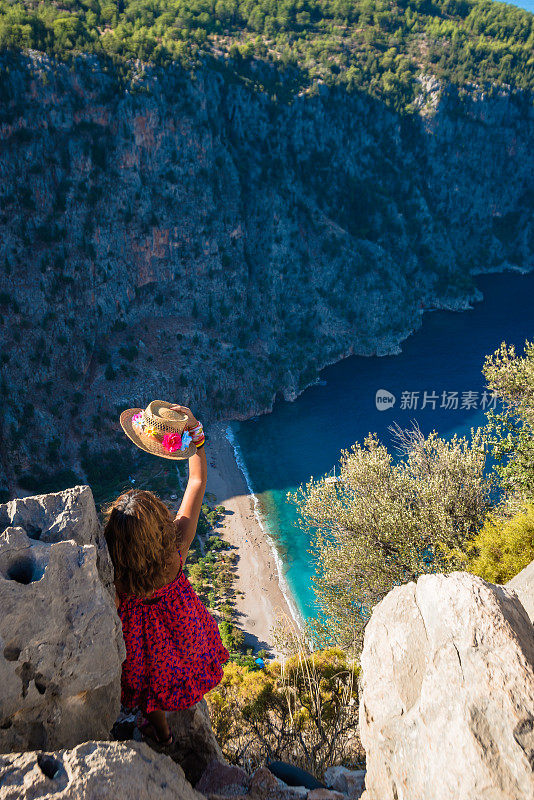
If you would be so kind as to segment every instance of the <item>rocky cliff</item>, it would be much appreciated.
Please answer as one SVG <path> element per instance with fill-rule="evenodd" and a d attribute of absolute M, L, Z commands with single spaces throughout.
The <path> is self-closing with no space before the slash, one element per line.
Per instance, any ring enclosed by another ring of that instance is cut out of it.
<path fill-rule="evenodd" d="M 250 416 L 271 407 L 277 391 L 291 399 L 316 377 L 319 368 L 352 352 L 371 355 L 397 351 L 399 342 L 420 324 L 421 309 L 429 305 L 462 308 L 476 295 L 471 275 L 477 271 L 532 267 L 534 189 L 533 104 L 527 93 L 462 91 L 427 82 L 419 115 L 403 118 L 365 95 L 317 86 L 317 92 L 283 101 L 259 89 L 258 72 L 272 68 L 252 62 L 248 78 L 217 62 L 207 63 L 193 75 L 178 69 L 143 68 L 126 88 L 93 57 L 79 58 L 71 69 L 31 50 L 29 56 L 2 55 L 0 89 L 0 365 L 1 375 L 0 484 L 5 494 L 37 464 L 70 465 L 83 476 L 79 445 L 102 450 L 117 431 L 117 409 L 169 397 L 202 409 L 203 418 Z"/>

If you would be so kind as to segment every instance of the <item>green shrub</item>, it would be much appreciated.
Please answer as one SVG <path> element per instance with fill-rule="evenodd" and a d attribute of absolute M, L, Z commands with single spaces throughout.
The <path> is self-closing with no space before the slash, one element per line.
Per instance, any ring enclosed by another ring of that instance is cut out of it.
<path fill-rule="evenodd" d="M 521 495 L 527 502 L 534 502 L 534 343 L 526 340 L 523 357 L 516 354 L 514 345 L 508 346 L 503 342 L 495 352 L 486 358 L 483 368 L 483 374 L 487 381 L 487 389 L 494 393 L 502 405 L 502 410 L 494 411 L 490 408 L 486 415 L 487 422 L 484 428 L 479 429 L 494 462 L 494 470 L 505 493 Z"/>
<path fill-rule="evenodd" d="M 255 767 L 265 763 L 265 758 L 285 761 L 305 769 L 322 778 L 326 766 L 340 763 L 353 764 L 358 761 L 361 750 L 357 736 L 357 684 L 358 668 L 340 649 L 331 649 L 311 654 L 302 651 L 284 662 L 273 661 L 260 670 L 250 655 L 241 659 L 243 666 L 234 662 L 225 665 L 223 681 L 206 696 L 215 733 L 226 757 L 231 762 Z"/>
<path fill-rule="evenodd" d="M 470 560 L 468 566 L 469 571 L 493 583 L 504 584 L 534 560 L 534 505 L 529 505 L 523 513 L 519 513 L 508 519 L 500 519 L 493 515 L 489 515 L 480 531 L 473 539 L 474 554 Z"/>
<path fill-rule="evenodd" d="M 222 620 L 219 624 L 219 630 L 222 642 L 226 649 L 230 651 L 234 649 L 233 644 L 232 631 L 233 627 L 230 622 L 226 620 Z"/>

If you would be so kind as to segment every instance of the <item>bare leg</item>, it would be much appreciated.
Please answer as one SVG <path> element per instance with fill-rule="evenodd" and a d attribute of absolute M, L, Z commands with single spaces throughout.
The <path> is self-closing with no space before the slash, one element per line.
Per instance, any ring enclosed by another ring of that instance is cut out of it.
<path fill-rule="evenodd" d="M 149 721 L 155 730 L 158 737 L 161 741 L 166 741 L 170 736 L 170 731 L 165 712 L 161 710 L 155 710 L 146 715 Z"/>

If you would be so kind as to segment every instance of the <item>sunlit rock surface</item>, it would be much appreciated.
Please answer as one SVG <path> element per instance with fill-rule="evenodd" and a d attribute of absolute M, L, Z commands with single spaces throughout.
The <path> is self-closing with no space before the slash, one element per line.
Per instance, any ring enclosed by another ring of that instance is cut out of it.
<path fill-rule="evenodd" d="M 447 575 L 424 575 L 415 582 L 394 588 L 374 610 L 366 629 L 362 659 L 362 691 L 360 709 L 360 733 L 367 757 L 365 800 L 469 800 L 485 797 L 495 800 L 530 800 L 534 795 L 534 629 L 522 605 L 511 592 L 466 573 L 458 572 Z"/>
<path fill-rule="evenodd" d="M 0 536 L 0 752 L 41 748 L 50 749 L 73 746 L 89 739 L 106 739 L 119 710 L 121 663 L 126 658 L 122 630 L 112 597 L 101 581 L 97 567 L 97 550 L 100 534 L 90 490 L 86 486 L 60 493 L 30 498 L 0 506 L 0 521 L 9 523 Z"/>

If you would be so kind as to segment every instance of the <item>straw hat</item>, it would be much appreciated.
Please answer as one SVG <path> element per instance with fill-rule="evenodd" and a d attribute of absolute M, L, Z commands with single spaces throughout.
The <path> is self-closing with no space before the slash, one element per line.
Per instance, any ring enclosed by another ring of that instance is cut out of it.
<path fill-rule="evenodd" d="M 120 423 L 125 433 L 137 447 L 147 452 L 167 459 L 178 460 L 188 459 L 197 450 L 188 432 L 184 430 L 188 419 L 187 414 L 171 409 L 171 403 L 156 400 L 149 403 L 145 410 L 137 408 L 129 409 L 122 412 L 120 416 Z M 172 434 L 179 434 L 181 438 L 172 438 Z M 173 449 L 176 445 L 185 449 Z"/>

